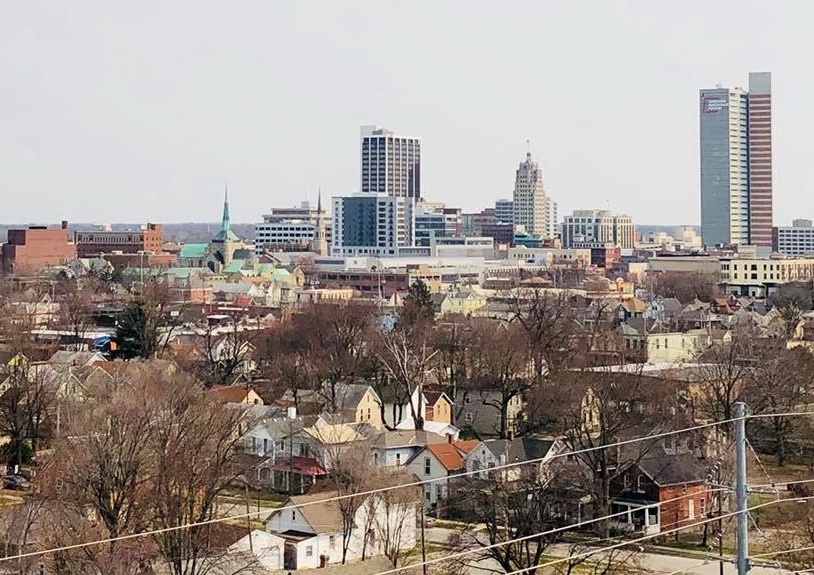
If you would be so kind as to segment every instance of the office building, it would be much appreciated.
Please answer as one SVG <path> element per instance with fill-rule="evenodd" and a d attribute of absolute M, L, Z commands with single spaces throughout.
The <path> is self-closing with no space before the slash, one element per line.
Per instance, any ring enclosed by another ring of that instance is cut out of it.
<path fill-rule="evenodd" d="M 500 199 L 495 202 L 495 220 L 497 223 L 508 224 L 514 224 L 514 200 Z"/>
<path fill-rule="evenodd" d="M 481 212 L 473 213 L 465 213 L 461 215 L 463 235 L 468 237 L 473 236 L 480 237 L 484 235 L 483 230 L 484 226 L 492 225 L 496 223 L 495 208 L 484 208 Z M 513 224 L 502 224 L 511 226 Z"/>
<path fill-rule="evenodd" d="M 603 246 L 617 246 L 623 249 L 633 249 L 635 241 L 635 229 L 632 218 L 626 215 L 616 215 L 606 210 L 576 210 L 570 215 L 565 218 L 562 227 L 562 246 L 565 248 Z"/>
<path fill-rule="evenodd" d="M 720 270 L 719 282 L 724 292 L 731 295 L 762 298 L 772 294 L 779 285 L 794 282 L 810 282 L 814 277 L 814 259 L 808 258 L 771 259 L 765 258 L 721 258 L 719 262 Z"/>
<path fill-rule="evenodd" d="M 333 198 L 332 218 L 333 222 L 333 242 L 331 248 L 331 256 L 351 256 L 364 255 L 393 256 L 398 255 L 399 248 L 413 246 L 414 210 L 412 198 L 378 193 L 363 192 Z"/>
<path fill-rule="evenodd" d="M 811 220 L 801 219 L 794 219 L 792 226 L 779 226 L 774 229 L 773 238 L 773 251 L 774 251 L 790 256 L 801 256 L 814 254 L 814 227 Z"/>
<path fill-rule="evenodd" d="M 161 224 L 148 223 L 135 231 L 117 231 L 106 229 L 87 231 L 76 231 L 74 236 L 78 257 L 82 258 L 116 252 L 124 254 L 137 254 L 141 252 L 150 252 L 158 254 L 163 252 L 163 228 Z"/>
<path fill-rule="evenodd" d="M 415 246 L 430 246 L 432 238 L 447 238 L 462 237 L 463 233 L 461 209 L 448 207 L 441 204 L 434 204 L 419 202 L 415 209 Z"/>
<path fill-rule="evenodd" d="M 0 252 L 3 272 L 13 274 L 24 274 L 35 273 L 45 268 L 64 265 L 77 258 L 76 245 L 69 241 L 67 226 L 67 222 L 63 221 L 61 227 L 57 229 L 49 229 L 43 226 L 33 226 L 23 229 L 8 229 L 7 243 L 3 244 Z"/>
<path fill-rule="evenodd" d="M 322 209 L 321 196 L 316 207 L 312 207 L 310 203 L 304 200 L 299 207 L 287 208 L 272 208 L 269 214 L 263 214 L 263 222 L 255 225 L 255 253 L 259 255 L 271 251 L 313 251 L 320 253 L 324 249 L 327 256 L 327 246 L 331 241 L 331 217 Z"/>
<path fill-rule="evenodd" d="M 550 226 L 548 213 L 549 205 L 546 199 L 541 170 L 537 162 L 531 160 L 531 154 L 527 153 L 526 160 L 520 163 L 516 173 L 513 203 L 514 203 L 514 226 L 521 227 L 528 233 L 543 238 L 549 237 Z"/>
<path fill-rule="evenodd" d="M 558 210 L 558 204 L 550 197 L 546 195 L 547 234 L 545 238 L 555 238 L 560 236 Z"/>
<path fill-rule="evenodd" d="M 385 193 L 392 196 L 413 198 L 418 201 L 421 197 L 420 167 L 421 163 L 421 147 L 419 138 L 399 135 L 380 126 L 362 126 L 361 131 L 361 176 L 360 191 L 365 192 Z"/>
<path fill-rule="evenodd" d="M 700 90 L 700 171 L 702 230 L 703 241 L 706 246 L 749 244 L 768 249 L 772 243 L 772 143 L 771 76 L 769 72 L 749 74 L 749 90 L 719 87 Z"/>

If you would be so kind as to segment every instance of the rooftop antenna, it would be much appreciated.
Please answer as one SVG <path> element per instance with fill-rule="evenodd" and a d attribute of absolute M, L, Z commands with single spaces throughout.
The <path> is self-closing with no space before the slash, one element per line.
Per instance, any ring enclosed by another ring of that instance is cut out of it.
<path fill-rule="evenodd" d="M 527 154 L 527 158 L 530 158 L 531 155 L 530 150 L 530 139 L 527 138 L 526 140 Z"/>

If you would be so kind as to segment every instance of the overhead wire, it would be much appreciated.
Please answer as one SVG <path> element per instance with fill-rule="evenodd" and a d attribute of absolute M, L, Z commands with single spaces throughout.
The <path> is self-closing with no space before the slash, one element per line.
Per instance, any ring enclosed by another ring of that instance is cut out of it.
<path fill-rule="evenodd" d="M 225 517 L 221 517 L 135 533 L 127 534 L 43 550 L 32 551 L 6 557 L 0 557 L 0 563 L 16 559 L 46 555 L 50 553 L 67 551 L 92 546 L 156 535 L 169 532 L 250 518 L 262 515 L 272 515 L 278 512 L 336 501 L 340 501 L 358 497 L 366 497 L 374 494 L 466 477 L 504 469 L 508 469 L 536 463 L 549 462 L 559 459 L 615 447 L 634 444 L 639 442 L 663 438 L 731 423 L 742 418 L 732 418 L 725 420 L 705 423 L 689 427 L 618 441 L 613 443 L 560 452 L 551 456 L 544 456 L 532 459 L 502 464 L 485 470 L 481 469 L 462 472 L 454 475 L 426 479 L 313 500 L 269 510 L 255 511 Z"/>
<path fill-rule="evenodd" d="M 462 472 L 451 477 L 446 476 L 421 480 L 311 501 L 269 510 L 258 511 L 227 517 L 221 517 L 169 527 L 122 535 L 47 549 L 28 552 L 0 558 L 0 563 L 17 559 L 39 556 L 97 545 L 155 535 L 180 530 L 249 518 L 266 514 L 274 514 L 281 511 L 292 510 L 306 506 L 359 497 L 364 497 L 378 493 L 418 486 L 483 473 L 483 469 Z M 512 468 L 535 463 L 548 462 L 561 458 L 593 452 L 604 449 L 629 445 L 648 440 L 654 440 L 731 423 L 739 420 L 769 417 L 786 417 L 806 415 L 814 415 L 813 411 L 747 415 L 701 424 L 677 430 L 673 430 L 619 441 L 613 443 L 588 447 L 522 461 L 504 464 L 490 468 L 490 471 Z M 698 524 L 700 525 L 721 519 L 718 517 Z M 786 501 L 786 499 L 774 501 Z"/>

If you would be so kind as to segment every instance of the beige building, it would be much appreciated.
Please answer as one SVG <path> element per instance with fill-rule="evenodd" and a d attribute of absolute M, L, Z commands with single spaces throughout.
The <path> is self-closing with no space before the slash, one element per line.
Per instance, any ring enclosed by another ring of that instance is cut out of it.
<path fill-rule="evenodd" d="M 586 267 L 590 266 L 591 260 L 591 249 L 544 248 L 535 248 L 519 246 L 518 247 L 509 248 L 507 260 L 514 262 L 520 262 L 531 265 L 539 265 L 550 267 L 556 265 Z"/>
<path fill-rule="evenodd" d="M 771 293 L 772 289 L 779 285 L 792 282 L 805 282 L 814 278 L 814 258 L 785 259 L 721 258 L 720 263 L 720 282 L 725 292 L 729 294 L 754 297 L 765 297 Z"/>

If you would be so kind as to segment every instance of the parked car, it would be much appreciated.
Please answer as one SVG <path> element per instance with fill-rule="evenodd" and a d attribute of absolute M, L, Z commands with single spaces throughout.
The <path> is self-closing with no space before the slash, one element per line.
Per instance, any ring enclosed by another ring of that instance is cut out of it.
<path fill-rule="evenodd" d="M 28 480 L 24 477 L 20 475 L 11 474 L 3 476 L 3 488 L 7 489 L 16 490 L 24 490 L 29 488 L 30 484 Z"/>

